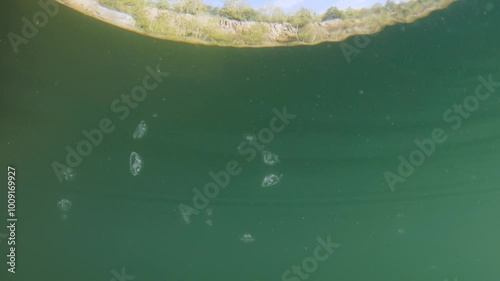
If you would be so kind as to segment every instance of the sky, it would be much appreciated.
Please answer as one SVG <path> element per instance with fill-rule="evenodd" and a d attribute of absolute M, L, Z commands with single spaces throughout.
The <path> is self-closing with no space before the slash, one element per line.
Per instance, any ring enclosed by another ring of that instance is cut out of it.
<path fill-rule="evenodd" d="M 344 9 L 349 7 L 354 8 L 372 7 L 375 3 L 385 4 L 386 0 L 245 0 L 246 3 L 257 9 L 269 3 L 273 3 L 274 5 L 279 6 L 284 8 L 286 12 L 293 12 L 297 10 L 302 7 L 304 7 L 320 13 L 324 12 L 328 7 L 335 6 L 341 9 Z M 225 0 L 204 0 L 205 3 L 215 6 L 222 6 Z M 397 3 L 403 0 L 393 0 Z"/>

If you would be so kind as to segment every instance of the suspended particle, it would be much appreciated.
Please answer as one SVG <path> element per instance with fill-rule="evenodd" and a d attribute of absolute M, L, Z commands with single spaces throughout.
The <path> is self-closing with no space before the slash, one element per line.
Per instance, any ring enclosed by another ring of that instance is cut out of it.
<path fill-rule="evenodd" d="M 181 214 L 181 217 L 184 223 L 186 224 L 190 224 L 191 222 L 190 218 L 188 218 L 190 217 L 184 214 Z"/>
<path fill-rule="evenodd" d="M 257 141 L 257 139 L 256 135 L 252 134 L 245 134 L 244 137 L 248 142 L 253 142 Z"/>
<path fill-rule="evenodd" d="M 253 234 L 248 233 L 244 233 L 240 238 L 240 240 L 244 243 L 251 243 L 255 241 L 255 238 L 251 235 Z"/>
<path fill-rule="evenodd" d="M 181 217 L 184 223 L 186 224 L 190 224 L 191 222 L 190 216 L 192 215 L 192 211 L 190 210 L 186 211 L 182 211 L 181 213 Z"/>
<path fill-rule="evenodd" d="M 70 201 L 67 199 L 61 199 L 58 203 L 57 205 L 59 210 L 66 212 L 70 210 L 72 205 L 71 201 Z"/>
<path fill-rule="evenodd" d="M 64 180 L 69 181 L 73 181 L 75 179 L 76 175 L 76 171 L 72 168 L 68 167 L 68 168 L 63 170 L 62 173 L 62 177 L 63 175 Z"/>
<path fill-rule="evenodd" d="M 143 119 L 137 126 L 133 134 L 133 138 L 136 139 L 140 139 L 144 137 L 147 133 L 148 130 L 146 122 Z"/>
<path fill-rule="evenodd" d="M 213 214 L 213 209 L 211 208 L 207 208 L 206 211 L 207 216 L 212 216 Z"/>
<path fill-rule="evenodd" d="M 209 219 L 205 221 L 205 224 L 209 225 L 207 226 L 212 226 L 213 225 L 213 221 Z"/>
<path fill-rule="evenodd" d="M 268 165 L 274 165 L 278 163 L 279 161 L 278 155 L 275 154 L 271 152 L 267 151 L 262 151 L 262 154 L 263 162 Z"/>
<path fill-rule="evenodd" d="M 275 174 L 268 174 L 270 175 L 266 175 L 263 180 L 261 186 L 263 187 L 267 187 L 272 186 L 278 184 L 282 175 L 279 175 L 279 176 Z"/>
<path fill-rule="evenodd" d="M 252 134 L 244 134 L 243 136 L 245 140 L 249 143 L 253 143 L 257 142 L 257 138 L 256 135 Z M 238 145 L 237 150 L 241 153 L 243 153 L 242 150 L 247 143 L 244 141 Z"/>
<path fill-rule="evenodd" d="M 132 152 L 129 159 L 130 169 L 131 172 L 133 176 L 137 176 L 142 170 L 144 165 L 142 157 L 137 153 L 136 152 Z"/>
<path fill-rule="evenodd" d="M 198 215 L 199 213 L 198 211 L 192 208 L 188 207 L 186 208 L 180 208 L 180 215 L 185 224 L 190 224 L 191 222 L 191 221 L 190 217 L 193 215 Z"/>

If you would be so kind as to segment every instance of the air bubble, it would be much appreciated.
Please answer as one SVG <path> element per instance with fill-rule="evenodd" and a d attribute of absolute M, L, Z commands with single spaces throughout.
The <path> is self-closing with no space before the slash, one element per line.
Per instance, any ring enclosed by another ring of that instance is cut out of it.
<path fill-rule="evenodd" d="M 57 205 L 59 210 L 66 212 L 70 210 L 72 205 L 71 201 L 70 201 L 67 199 L 61 199 L 58 203 Z"/>
<path fill-rule="evenodd" d="M 271 152 L 267 151 L 263 151 L 262 154 L 263 162 L 268 165 L 274 165 L 279 162 L 279 160 L 278 155 L 275 154 Z"/>
<path fill-rule="evenodd" d="M 142 157 L 137 153 L 136 152 L 132 152 L 130 155 L 129 163 L 130 165 L 130 170 L 133 176 L 137 176 L 142 170 L 144 165 Z"/>
<path fill-rule="evenodd" d="M 133 138 L 136 139 L 140 139 L 144 137 L 147 133 L 148 130 L 146 122 L 143 119 L 137 126 L 133 134 Z"/>
<path fill-rule="evenodd" d="M 270 174 L 266 176 L 265 176 L 262 182 L 262 187 L 267 187 L 272 186 L 278 184 L 282 175 L 279 175 L 279 176 L 275 174 Z"/>

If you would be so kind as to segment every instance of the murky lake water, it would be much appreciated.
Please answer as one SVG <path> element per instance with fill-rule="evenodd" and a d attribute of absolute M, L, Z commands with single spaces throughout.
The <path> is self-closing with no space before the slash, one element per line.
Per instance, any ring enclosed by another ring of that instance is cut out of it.
<path fill-rule="evenodd" d="M 414 23 L 389 27 L 358 49 L 356 39 L 310 47 L 241 49 L 200 46 L 157 40 L 115 28 L 60 6 L 59 12 L 15 53 L 7 36 L 10 31 L 21 35 L 24 17 L 30 18 L 41 9 L 36 2 L 3 3 L 1 22 L 0 162 L 16 167 L 17 192 L 16 273 L 7 272 L 7 240 L 0 237 L 1 269 L 13 280 L 261 280 L 428 281 L 461 280 L 487 281 L 500 279 L 499 253 L 500 113 L 500 49 L 500 4 L 486 1 L 463 1 Z M 6 223 L 7 188 L 2 188 L 0 220 Z M 147 134 L 134 138 L 141 120 L 147 124 Z M 359 50 L 349 57 L 344 56 L 345 46 Z"/>

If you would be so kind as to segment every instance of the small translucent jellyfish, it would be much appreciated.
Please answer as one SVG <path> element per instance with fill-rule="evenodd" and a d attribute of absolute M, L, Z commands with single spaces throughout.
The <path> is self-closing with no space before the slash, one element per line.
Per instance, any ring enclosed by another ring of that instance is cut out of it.
<path fill-rule="evenodd" d="M 190 216 L 195 214 L 194 210 L 190 208 L 183 208 L 185 209 L 181 209 L 181 211 L 180 215 L 185 224 L 190 224 L 191 222 Z"/>
<path fill-rule="evenodd" d="M 279 162 L 279 160 L 278 155 L 275 154 L 271 152 L 267 151 L 262 151 L 262 154 L 263 162 L 268 165 L 274 165 Z"/>
<path fill-rule="evenodd" d="M 213 221 L 209 219 L 205 221 L 205 224 L 209 225 L 207 226 L 212 226 L 213 225 Z"/>
<path fill-rule="evenodd" d="M 253 134 L 244 134 L 243 136 L 245 140 L 249 143 L 253 143 L 257 142 L 257 136 Z M 242 153 L 241 151 L 244 147 L 246 143 L 245 142 L 241 142 L 236 149 Z"/>
<path fill-rule="evenodd" d="M 245 134 L 244 137 L 248 142 L 255 142 L 257 139 L 257 137 L 253 134 Z"/>
<path fill-rule="evenodd" d="M 249 233 L 244 233 L 240 238 L 240 240 L 244 243 L 251 243 L 255 241 L 255 238 Z"/>
<path fill-rule="evenodd" d="M 270 174 L 265 176 L 262 182 L 262 187 L 267 187 L 272 186 L 278 184 L 282 175 L 279 175 L 279 176 L 275 174 Z"/>
<path fill-rule="evenodd" d="M 144 165 L 142 157 L 137 153 L 136 152 L 132 152 L 130 156 L 129 162 L 130 164 L 130 170 L 133 176 L 137 176 L 141 171 L 143 169 L 143 165 Z"/>
<path fill-rule="evenodd" d="M 62 175 L 64 179 L 64 180 L 69 181 L 73 181 L 75 179 L 76 175 L 76 171 L 72 168 L 68 167 L 68 168 L 62 171 Z"/>
<path fill-rule="evenodd" d="M 133 134 L 133 138 L 136 139 L 140 139 L 144 137 L 147 133 L 148 130 L 146 122 L 143 119 L 137 126 Z"/>
<path fill-rule="evenodd" d="M 72 205 L 71 201 L 70 201 L 67 199 L 61 199 L 58 203 L 57 205 L 59 210 L 66 212 L 69 211 Z"/>

